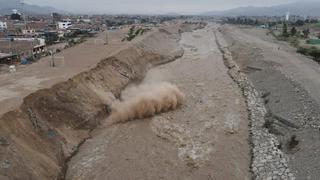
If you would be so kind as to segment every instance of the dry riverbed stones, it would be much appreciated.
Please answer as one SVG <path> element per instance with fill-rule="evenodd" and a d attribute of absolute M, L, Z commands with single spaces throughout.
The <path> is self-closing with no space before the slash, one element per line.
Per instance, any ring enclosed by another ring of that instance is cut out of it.
<path fill-rule="evenodd" d="M 252 148 L 252 161 L 251 168 L 254 178 L 258 180 L 294 180 L 295 178 L 293 174 L 290 170 L 288 166 L 288 159 L 284 153 L 278 148 L 280 144 L 275 135 L 271 134 L 264 126 L 265 122 L 265 117 L 267 113 L 262 96 L 254 87 L 251 81 L 247 78 L 245 74 L 241 73 L 240 69 L 237 65 L 233 60 L 231 54 L 228 49 L 224 41 L 219 33 L 215 31 L 216 40 L 221 52 L 223 53 L 223 58 L 227 67 L 229 68 L 229 74 L 239 86 L 242 90 L 247 102 L 247 106 L 250 116 L 250 128 Z"/>

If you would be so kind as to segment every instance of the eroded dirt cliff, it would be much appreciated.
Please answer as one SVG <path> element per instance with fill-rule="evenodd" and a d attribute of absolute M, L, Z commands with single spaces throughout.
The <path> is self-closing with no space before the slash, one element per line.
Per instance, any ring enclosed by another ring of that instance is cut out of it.
<path fill-rule="evenodd" d="M 111 103 L 119 97 L 121 91 L 132 81 L 138 81 L 143 78 L 147 69 L 151 66 L 168 62 L 174 60 L 183 55 L 183 51 L 179 46 L 179 42 L 181 32 L 199 28 L 204 25 L 196 23 L 192 24 L 175 24 L 160 28 L 156 31 L 138 39 L 127 48 L 114 55 L 103 60 L 94 68 L 88 71 L 80 73 L 67 81 L 57 84 L 50 88 L 37 91 L 24 98 L 23 105 L 15 110 L 4 114 L 0 119 L 0 179 L 37 179 L 41 180 L 50 179 L 64 179 L 65 173 L 67 168 L 66 163 L 77 152 L 78 148 L 86 139 L 90 137 L 90 132 L 98 126 L 101 120 L 109 115 Z"/>

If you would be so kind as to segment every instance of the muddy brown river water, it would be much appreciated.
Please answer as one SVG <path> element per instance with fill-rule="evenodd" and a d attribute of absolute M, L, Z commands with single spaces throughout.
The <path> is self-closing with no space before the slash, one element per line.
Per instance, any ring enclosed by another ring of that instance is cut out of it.
<path fill-rule="evenodd" d="M 245 102 L 238 87 L 227 74 L 227 69 L 223 63 L 222 56 L 215 42 L 211 27 L 195 31 L 184 33 L 180 42 L 185 52 L 183 57 L 171 63 L 156 67 L 149 71 L 145 81 L 162 82 L 169 82 L 178 86 L 181 91 L 186 95 L 186 100 L 181 107 L 174 111 L 157 115 L 151 118 L 134 120 L 126 123 L 113 125 L 100 128 L 92 133 L 92 138 L 82 145 L 77 155 L 69 162 L 67 175 L 67 179 L 81 180 L 92 179 L 100 180 L 107 179 L 151 179 L 183 180 L 194 179 L 223 179 L 227 180 L 238 179 L 250 179 L 251 175 L 249 171 L 250 161 L 250 153 L 248 141 L 248 118 Z"/>

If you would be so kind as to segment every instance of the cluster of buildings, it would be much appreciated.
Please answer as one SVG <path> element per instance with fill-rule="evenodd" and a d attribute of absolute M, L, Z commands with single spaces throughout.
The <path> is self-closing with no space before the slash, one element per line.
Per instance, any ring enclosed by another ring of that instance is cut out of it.
<path fill-rule="evenodd" d="M 35 59 L 48 54 L 48 46 L 58 43 L 64 43 L 73 38 L 77 38 L 74 36 L 91 36 L 102 29 L 102 22 L 97 22 L 85 16 L 67 16 L 56 13 L 52 13 L 51 15 L 43 15 L 25 16 L 17 10 L 13 10 L 11 15 L 0 16 L 0 64 L 13 64 L 21 61 L 21 59 Z"/>
<path fill-rule="evenodd" d="M 291 24 L 295 23 L 298 21 L 309 22 L 316 21 L 320 21 L 320 17 L 310 17 L 312 16 L 305 17 L 297 15 L 290 15 L 290 13 L 287 13 L 283 16 L 247 16 L 227 17 L 223 17 L 222 16 L 221 21 L 234 24 L 254 25 L 259 25 L 266 24 L 264 25 L 270 24 L 268 25 L 276 24 L 280 24 L 284 22 L 287 22 Z"/>
<path fill-rule="evenodd" d="M 66 43 L 72 39 L 75 38 L 92 36 L 98 32 L 107 29 L 111 30 L 125 28 L 133 25 L 137 26 L 137 25 L 151 28 L 165 21 L 171 20 L 177 17 L 163 16 L 150 16 L 128 15 L 68 15 L 56 13 L 52 13 L 49 15 L 25 15 L 17 10 L 13 10 L 12 14 L 0 16 L 0 53 L 2 53 L 0 57 L 0 63 L 11 63 L 20 62 L 21 59 L 33 59 L 48 54 L 47 47 L 57 43 Z"/>

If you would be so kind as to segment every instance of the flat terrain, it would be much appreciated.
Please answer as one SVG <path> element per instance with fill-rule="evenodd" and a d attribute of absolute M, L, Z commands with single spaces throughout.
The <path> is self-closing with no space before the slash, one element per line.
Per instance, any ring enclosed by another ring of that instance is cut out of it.
<path fill-rule="evenodd" d="M 50 57 L 44 58 L 33 64 L 24 66 L 22 65 L 18 65 L 16 73 L 0 72 L 0 104 L 6 104 L 5 106 L 1 106 L 0 111 L 0 116 L 4 113 L 16 108 L 21 104 L 24 97 L 37 90 L 41 89 L 48 88 L 57 83 L 62 82 L 83 71 L 88 70 L 97 65 L 97 63 L 122 49 L 127 44 L 120 41 L 125 36 L 123 31 L 118 30 L 109 32 L 109 44 L 104 46 L 105 40 L 105 32 L 98 34 L 97 37 L 91 38 L 85 42 L 74 47 L 65 50 L 60 53 L 56 54 L 55 60 L 56 66 L 55 68 L 50 67 Z"/>
<path fill-rule="evenodd" d="M 248 125 L 248 117 L 245 102 L 238 87 L 227 74 L 227 69 L 223 63 L 222 56 L 216 44 L 211 26 L 207 28 L 183 34 L 180 44 L 186 52 L 183 57 L 171 63 L 156 67 L 147 74 L 146 80 L 167 81 L 177 85 L 186 95 L 187 100 L 180 109 L 147 119 L 137 120 L 122 124 L 117 124 L 97 129 L 92 134 L 92 138 L 86 141 L 81 147 L 77 155 L 73 157 L 68 166 L 67 179 L 81 180 L 92 179 L 100 180 L 107 179 L 165 179 L 169 180 L 206 179 L 223 179 L 227 180 L 242 179 L 252 179 L 249 171 L 250 161 L 250 155 Z"/>

